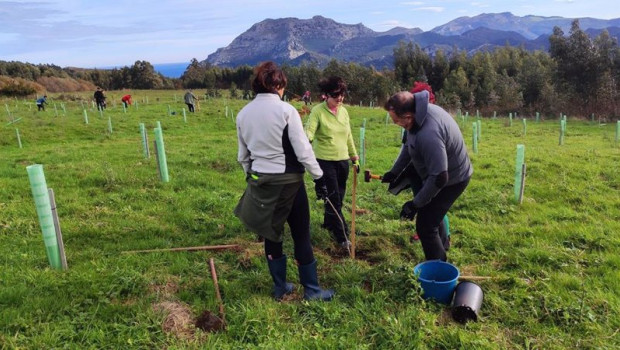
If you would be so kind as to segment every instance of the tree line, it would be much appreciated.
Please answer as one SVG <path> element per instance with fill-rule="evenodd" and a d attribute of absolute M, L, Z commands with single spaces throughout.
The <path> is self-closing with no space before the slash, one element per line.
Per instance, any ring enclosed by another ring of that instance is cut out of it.
<path fill-rule="evenodd" d="M 454 48 L 449 55 L 440 50 L 431 55 L 416 44 L 401 42 L 394 50 L 394 69 L 377 70 L 373 67 L 333 60 L 324 68 L 311 63 L 299 66 L 281 65 L 289 80 L 286 92 L 288 98 L 299 98 L 307 89 L 318 97 L 318 82 L 323 76 L 340 75 L 348 82 L 348 103 L 381 105 L 393 92 L 410 89 L 415 81 L 428 82 L 435 92 L 437 103 L 449 109 L 480 110 L 482 114 L 511 112 L 555 114 L 569 111 L 585 117 L 594 114 L 615 117 L 620 116 L 618 102 L 620 95 L 620 51 L 617 40 L 604 31 L 593 39 L 579 27 L 579 21 L 575 19 L 567 35 L 557 26 L 550 37 L 550 52 L 537 51 L 531 52 L 521 47 L 506 46 L 490 51 L 478 51 L 472 54 Z M 22 79 L 14 81 L 12 87 L 0 78 L 0 94 L 15 95 L 30 82 L 45 83 L 45 78 L 73 80 L 90 88 L 96 85 L 108 90 L 130 89 L 206 89 L 208 95 L 217 96 L 227 89 L 231 98 L 251 97 L 250 81 L 254 67 L 242 66 L 234 68 L 215 67 L 193 58 L 180 79 L 167 78 L 156 72 L 149 62 L 137 60 L 133 66 L 109 70 L 66 68 L 50 65 L 34 65 L 25 63 L 0 61 L 0 75 Z M 43 86 L 49 91 L 49 82 Z"/>

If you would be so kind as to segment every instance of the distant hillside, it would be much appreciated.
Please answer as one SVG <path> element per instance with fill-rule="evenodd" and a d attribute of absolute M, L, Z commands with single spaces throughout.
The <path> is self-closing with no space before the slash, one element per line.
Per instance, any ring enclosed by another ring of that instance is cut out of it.
<path fill-rule="evenodd" d="M 286 18 L 278 19 L 267 19 L 255 24 L 236 38 L 227 46 L 209 55 L 205 61 L 210 64 L 222 67 L 235 67 L 241 65 L 254 65 L 259 62 L 268 60 L 295 65 L 306 63 L 315 63 L 322 67 L 332 59 L 348 62 L 353 62 L 378 68 L 391 67 L 393 63 L 393 51 L 401 41 L 415 43 L 432 56 L 438 49 L 450 54 L 455 49 L 472 53 L 482 50 L 491 50 L 504 45 L 521 46 L 528 50 L 549 50 L 548 38 L 554 26 L 558 26 L 568 33 L 573 19 L 560 17 L 516 16 L 509 13 L 483 14 L 473 17 L 461 17 L 426 32 L 418 28 L 411 29 L 399 27 L 383 32 L 376 32 L 360 24 L 342 24 L 321 16 L 315 16 L 309 19 Z M 580 18 L 580 27 L 592 35 L 597 35 L 602 30 L 607 28 L 612 36 L 619 38 L 620 19 L 605 20 L 590 18 Z"/>

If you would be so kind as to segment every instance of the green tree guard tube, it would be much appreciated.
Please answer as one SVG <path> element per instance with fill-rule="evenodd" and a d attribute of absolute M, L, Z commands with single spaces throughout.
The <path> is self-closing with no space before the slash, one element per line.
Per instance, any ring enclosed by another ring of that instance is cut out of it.
<path fill-rule="evenodd" d="M 160 120 L 159 122 L 158 120 L 156 123 L 156 128 L 163 130 L 161 124 Z"/>
<path fill-rule="evenodd" d="M 479 119 L 480 117 L 479 110 L 476 110 L 476 119 Z"/>
<path fill-rule="evenodd" d="M 138 110 L 139 108 L 138 109 L 139 105 L 137 100 L 134 104 L 135 109 Z"/>
<path fill-rule="evenodd" d="M 61 107 L 63 111 L 63 115 L 66 115 L 66 109 L 64 103 L 61 103 Z"/>
<path fill-rule="evenodd" d="M 89 124 L 88 116 L 87 113 L 86 109 L 83 109 L 83 113 L 85 124 Z"/>
<path fill-rule="evenodd" d="M 516 161 L 515 170 L 514 195 L 515 201 L 518 201 L 520 196 L 522 179 L 523 173 L 522 174 L 525 152 L 525 146 L 522 144 L 518 144 L 517 147 Z"/>
<path fill-rule="evenodd" d="M 58 245 L 54 225 L 49 195 L 43 170 L 42 165 L 37 164 L 26 167 L 29 178 L 32 192 L 35 202 L 36 208 L 49 262 L 52 267 L 56 269 L 62 269 L 62 266 L 59 254 Z"/>
<path fill-rule="evenodd" d="M 155 128 L 155 134 L 158 153 L 158 157 L 160 166 L 161 176 L 163 182 L 169 182 L 169 177 L 166 158 L 163 138 L 163 134 L 161 128 Z"/>
<path fill-rule="evenodd" d="M 445 215 L 443 219 L 444 226 L 446 231 L 447 237 L 450 237 L 450 230 L 449 219 L 447 215 Z"/>
<path fill-rule="evenodd" d="M 535 118 L 536 122 L 538 122 L 540 121 L 540 113 L 538 112 L 536 112 L 536 120 Z"/>
<path fill-rule="evenodd" d="M 615 142 L 618 143 L 620 140 L 620 121 L 617 121 L 616 128 L 615 138 Z"/>
<path fill-rule="evenodd" d="M 365 128 L 363 127 L 361 128 L 360 129 L 360 150 L 359 154 L 360 160 L 360 166 L 364 168 L 365 160 Z"/>
<path fill-rule="evenodd" d="M 509 113 L 509 126 L 512 126 L 512 121 L 513 117 L 512 113 L 513 112 Z"/>
<path fill-rule="evenodd" d="M 167 105 L 168 110 L 168 114 L 169 116 L 173 114 L 172 113 L 170 105 Z"/>
<path fill-rule="evenodd" d="M 183 113 L 183 119 L 185 123 L 187 123 L 186 112 L 185 108 L 182 109 Z"/>
<path fill-rule="evenodd" d="M 124 103 L 123 106 L 123 111 L 126 115 L 126 107 Z"/>
<path fill-rule="evenodd" d="M 110 115 L 108 118 L 108 130 L 111 135 L 113 132 L 111 117 Z"/>
<path fill-rule="evenodd" d="M 527 130 L 527 122 L 525 118 L 521 121 L 523 121 L 523 135 L 526 136 Z"/>
<path fill-rule="evenodd" d="M 497 113 L 495 110 L 493 113 L 493 119 L 496 119 L 497 115 Z"/>
<path fill-rule="evenodd" d="M 18 128 L 15 128 L 16 132 L 17 139 L 19 148 L 22 148 L 22 144 L 19 131 Z M 617 137 L 616 138 L 617 140 Z"/>
<path fill-rule="evenodd" d="M 478 152 L 478 146 L 477 127 L 477 123 L 475 122 L 471 124 L 473 129 L 472 132 L 472 136 L 473 150 L 476 155 Z"/>
<path fill-rule="evenodd" d="M 477 122 L 477 140 L 480 141 L 481 139 L 481 120 L 478 119 Z"/>
<path fill-rule="evenodd" d="M 103 109 L 99 107 L 98 110 L 99 108 L 99 112 L 100 118 L 103 118 Z"/>
<path fill-rule="evenodd" d="M 144 122 L 139 124 L 142 141 L 144 154 L 145 159 L 150 157 L 150 155 L 148 143 L 148 139 L 146 130 Z"/>

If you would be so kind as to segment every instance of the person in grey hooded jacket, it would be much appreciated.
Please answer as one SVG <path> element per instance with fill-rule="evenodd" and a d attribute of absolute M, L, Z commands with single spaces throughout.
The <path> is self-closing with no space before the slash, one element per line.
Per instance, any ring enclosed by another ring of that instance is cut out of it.
<path fill-rule="evenodd" d="M 417 213 L 416 228 L 421 241 L 426 260 L 447 260 L 446 248 L 449 244 L 448 238 L 440 227 L 443 223 L 443 218 L 456 200 L 463 192 L 467 186 L 473 173 L 473 168 L 460 129 L 450 114 L 440 107 L 430 103 L 428 90 L 413 94 L 404 90 L 391 96 L 384 106 L 394 123 L 406 129 L 406 138 L 399 155 L 392 167 L 383 177 L 382 182 L 393 182 L 400 173 L 411 164 L 415 170 L 414 175 L 420 179 L 411 179 L 412 182 L 422 180 L 422 185 L 415 195 L 412 206 L 413 216 Z"/>

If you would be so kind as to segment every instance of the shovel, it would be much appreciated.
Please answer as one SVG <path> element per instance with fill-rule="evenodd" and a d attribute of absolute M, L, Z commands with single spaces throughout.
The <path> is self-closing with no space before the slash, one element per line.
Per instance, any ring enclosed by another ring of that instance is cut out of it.
<path fill-rule="evenodd" d="M 215 316 L 215 315 L 206 309 L 198 318 L 195 323 L 196 327 L 209 332 L 216 332 L 225 329 L 226 325 L 225 318 L 224 307 L 220 292 L 215 266 L 213 258 L 210 258 L 209 262 L 211 275 L 212 277 L 216 293 L 216 297 L 218 302 L 219 308 L 219 317 Z"/>

